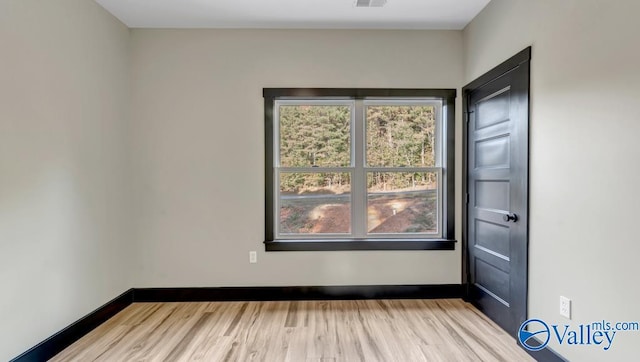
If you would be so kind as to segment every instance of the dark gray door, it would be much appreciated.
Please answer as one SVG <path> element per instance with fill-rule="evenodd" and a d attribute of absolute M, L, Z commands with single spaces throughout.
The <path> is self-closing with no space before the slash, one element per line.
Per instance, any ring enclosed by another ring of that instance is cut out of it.
<path fill-rule="evenodd" d="M 522 322 L 526 319 L 527 287 L 528 211 L 528 135 L 529 113 L 529 70 L 530 48 L 522 52 L 464 88 L 466 119 L 466 190 L 468 194 L 465 223 L 466 233 L 466 275 L 469 299 L 484 313 L 507 331 L 514 335 Z"/>

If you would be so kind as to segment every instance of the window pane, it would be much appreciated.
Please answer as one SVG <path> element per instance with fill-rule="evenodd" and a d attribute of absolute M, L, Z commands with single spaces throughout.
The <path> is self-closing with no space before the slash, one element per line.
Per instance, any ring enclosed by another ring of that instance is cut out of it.
<path fill-rule="evenodd" d="M 437 173 L 431 172 L 414 173 L 410 172 L 369 172 L 367 176 L 368 198 L 367 220 L 368 224 L 367 229 L 369 233 L 438 233 Z"/>
<path fill-rule="evenodd" d="M 366 107 L 367 132 L 366 136 L 367 154 L 367 165 L 375 167 L 436 167 L 434 150 L 435 144 L 435 106 L 420 106 L 370 106 Z"/>
<path fill-rule="evenodd" d="M 351 186 L 350 173 L 281 173 L 280 178 L 280 234 L 312 234 L 335 233 L 351 233 Z"/>
<path fill-rule="evenodd" d="M 279 107 L 280 147 L 280 167 L 337 167 L 350 165 L 350 126 L 351 116 L 350 107 L 345 105 L 284 105 Z"/>

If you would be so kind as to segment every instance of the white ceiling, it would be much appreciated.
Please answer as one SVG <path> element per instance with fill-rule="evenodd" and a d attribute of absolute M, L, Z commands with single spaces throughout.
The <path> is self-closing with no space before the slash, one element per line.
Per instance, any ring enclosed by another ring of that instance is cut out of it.
<path fill-rule="evenodd" d="M 389 0 L 383 8 L 355 8 L 355 0 L 95 0 L 129 27 L 136 28 L 311 28 L 334 29 L 462 29 L 483 9 L 490 0 Z"/>

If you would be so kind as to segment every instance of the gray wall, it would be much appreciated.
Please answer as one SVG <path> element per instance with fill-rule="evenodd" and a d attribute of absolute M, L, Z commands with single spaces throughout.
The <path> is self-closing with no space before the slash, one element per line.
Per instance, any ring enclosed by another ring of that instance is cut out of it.
<path fill-rule="evenodd" d="M 0 360 L 8 360 L 61 329 L 130 287 L 126 219 L 126 131 L 128 116 L 128 90 L 129 30 L 92 1 L 78 0 L 41 1 L 31 0 L 0 1 L 0 194 L 0 286 L 3 294 L 0 300 Z"/>
<path fill-rule="evenodd" d="M 606 319 L 613 321 L 640 320 L 640 313 L 637 307 L 640 291 L 633 281 L 640 252 L 637 231 L 638 186 L 640 182 L 638 135 L 640 131 L 640 118 L 637 107 L 640 96 L 640 53 L 637 24 L 640 2 L 634 0 L 604 1 L 567 0 L 557 1 L 493 0 L 464 31 L 466 82 L 470 81 L 528 45 L 532 45 L 531 124 L 531 154 L 529 316 L 555 323 L 576 325 Z M 574 361 L 624 361 L 637 360 L 640 332 L 618 332 L 611 349 L 605 353 L 599 346 L 576 347 L 551 345 L 563 355 Z M 574 318 L 570 322 L 559 315 L 559 295 L 572 298 Z"/>
<path fill-rule="evenodd" d="M 264 252 L 264 140 L 262 87 L 356 87 L 457 88 L 462 82 L 463 59 L 461 31 L 380 31 L 236 30 L 136 30 L 132 31 L 132 106 L 134 188 L 137 218 L 135 235 L 138 262 L 134 273 L 137 287 L 184 286 L 220 286 L 398 284 L 460 283 L 460 251 Z M 249 250 L 258 250 L 258 264 L 248 264 Z"/>
<path fill-rule="evenodd" d="M 635 141 L 640 125 L 635 103 L 640 97 L 635 16 L 640 10 L 638 1 L 553 1 L 495 0 L 463 31 L 129 30 L 91 1 L 71 0 L 47 1 L 15 0 L 0 2 L 0 47 L 7 50 L 0 59 L 0 282 L 7 293 L 0 300 L 0 361 L 15 356 L 128 288 L 162 286 L 219 286 L 458 283 L 460 279 L 460 251 L 423 251 L 263 253 L 263 119 L 261 91 L 263 87 L 419 87 L 458 88 L 532 43 L 530 315 L 559 323 L 558 298 L 562 294 L 574 300 L 574 324 L 599 320 L 640 320 L 635 304 L 640 292 L 630 281 L 639 247 L 634 232 L 640 152 Z M 573 360 L 632 360 L 637 352 L 637 334 L 620 332 L 608 353 L 594 347 L 552 346 Z M 458 111 L 456 203 L 460 205 L 460 115 Z M 258 250 L 258 264 L 248 264 L 248 250 Z M 460 236 L 460 213 L 458 209 L 456 236 Z"/>

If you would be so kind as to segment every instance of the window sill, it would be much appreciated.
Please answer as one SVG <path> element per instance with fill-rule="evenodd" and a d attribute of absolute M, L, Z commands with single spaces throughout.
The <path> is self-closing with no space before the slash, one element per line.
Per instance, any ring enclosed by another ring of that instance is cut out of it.
<path fill-rule="evenodd" d="M 446 239 L 361 239 L 351 240 L 347 239 L 343 240 L 338 239 L 334 240 L 285 240 L 264 241 L 266 251 L 344 251 L 367 250 L 455 250 L 456 240 Z"/>

